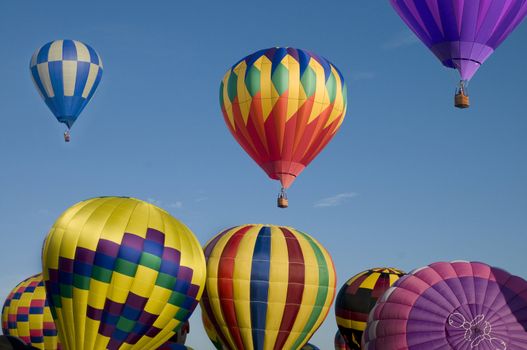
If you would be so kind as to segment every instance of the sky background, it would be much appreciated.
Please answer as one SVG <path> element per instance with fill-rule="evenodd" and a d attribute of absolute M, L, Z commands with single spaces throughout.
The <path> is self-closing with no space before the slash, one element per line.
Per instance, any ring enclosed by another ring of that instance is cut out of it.
<path fill-rule="evenodd" d="M 167 210 L 190 227 L 202 244 L 225 227 L 248 223 L 268 223 L 292 226 L 314 235 L 330 252 L 335 262 L 339 287 L 351 276 L 367 268 L 388 265 L 408 270 L 437 261 L 459 259 L 483 261 L 527 278 L 527 186 L 525 90 L 527 83 L 527 23 L 523 23 L 484 64 L 470 84 L 472 108 L 460 111 L 453 107 L 453 94 L 459 75 L 445 67 L 415 38 L 386 1 L 267 1 L 252 5 L 244 1 L 83 1 L 5 1 L 0 12 L 1 57 L 0 62 L 0 237 L 0 301 L 20 281 L 40 271 L 40 247 L 47 232 L 60 213 L 78 201 L 101 195 L 127 195 L 150 201 Z M 280 211 L 274 203 L 279 187 L 249 158 L 231 136 L 223 120 L 218 101 L 219 84 L 228 67 L 255 50 L 274 46 L 293 46 L 313 51 L 329 59 L 340 69 L 348 85 L 349 103 L 347 115 L 338 134 L 289 189 L 290 209 Z M 93 46 L 101 55 L 105 71 L 97 92 L 73 128 L 71 144 L 63 143 L 62 129 L 35 90 L 27 67 L 34 50 L 51 40 L 64 38 L 81 40 Z M 198 309 L 191 319 L 191 332 L 186 343 L 198 350 L 213 349 L 203 330 Z M 311 342 L 326 350 L 332 348 L 336 324 L 333 310 Z"/>

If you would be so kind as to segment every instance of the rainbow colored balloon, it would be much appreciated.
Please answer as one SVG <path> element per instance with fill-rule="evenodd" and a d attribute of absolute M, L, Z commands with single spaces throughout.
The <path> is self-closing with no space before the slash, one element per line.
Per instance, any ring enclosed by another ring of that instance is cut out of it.
<path fill-rule="evenodd" d="M 7 297 L 2 310 L 2 328 L 4 335 L 8 335 L 20 338 L 27 344 L 42 350 L 52 350 L 61 349 L 55 325 L 46 297 L 46 293 L 41 274 L 37 274 L 23 281 L 16 286 Z"/>
<path fill-rule="evenodd" d="M 336 301 L 335 310 L 337 323 L 340 332 L 347 343 L 349 348 L 355 350 L 360 350 L 362 335 L 365 328 L 369 312 L 374 307 L 376 302 L 390 286 L 402 276 L 405 275 L 403 271 L 392 268 L 380 267 L 382 268 L 375 268 L 364 271 L 352 277 L 343 285 L 338 293 Z"/>
<path fill-rule="evenodd" d="M 53 226 L 45 242 L 43 253 L 43 274 L 48 297 L 62 344 L 67 350 L 132 349 L 154 349 L 160 347 L 174 335 L 181 324 L 187 320 L 198 303 L 204 288 L 206 269 L 204 256 L 200 244 L 188 228 L 165 211 L 151 204 L 136 199 L 120 197 L 102 197 L 81 202 L 66 210 Z"/>
<path fill-rule="evenodd" d="M 220 87 L 220 103 L 225 121 L 232 135 L 253 160 L 264 170 L 271 179 L 279 180 L 284 190 L 288 188 L 296 178 L 332 139 L 343 121 L 347 105 L 347 92 L 343 77 L 337 68 L 326 59 L 301 49 L 277 47 L 258 51 L 237 62 L 225 75 Z"/>
<path fill-rule="evenodd" d="M 333 263 L 329 254 L 318 242 L 308 235 L 289 227 L 250 224 L 229 228 L 216 236 L 205 246 L 205 254 L 207 261 L 207 279 L 206 288 L 201 303 L 201 307 L 209 318 L 214 330 L 228 350 L 260 350 L 275 349 L 298 350 L 307 342 L 326 317 L 335 295 L 336 278 Z"/>

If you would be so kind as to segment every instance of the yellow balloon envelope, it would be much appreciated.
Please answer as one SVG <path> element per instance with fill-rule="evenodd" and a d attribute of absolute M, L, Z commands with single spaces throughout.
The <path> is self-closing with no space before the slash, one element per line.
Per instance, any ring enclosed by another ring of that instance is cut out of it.
<path fill-rule="evenodd" d="M 335 295 L 335 270 L 329 254 L 323 246 L 308 235 L 289 227 L 266 225 L 243 225 L 226 230 L 213 238 L 205 247 L 205 254 L 207 261 L 207 283 L 201 306 L 210 320 L 222 343 L 232 350 L 298 350 L 307 342 L 326 317 Z"/>
<path fill-rule="evenodd" d="M 151 204 L 136 199 L 120 197 L 102 197 L 81 202 L 66 210 L 55 223 L 45 241 L 42 258 L 44 279 L 51 308 L 63 347 L 68 350 L 127 349 L 156 349 L 174 335 L 179 325 L 187 320 L 199 301 L 203 291 L 206 274 L 204 255 L 199 243 L 188 228 L 165 211 Z"/>

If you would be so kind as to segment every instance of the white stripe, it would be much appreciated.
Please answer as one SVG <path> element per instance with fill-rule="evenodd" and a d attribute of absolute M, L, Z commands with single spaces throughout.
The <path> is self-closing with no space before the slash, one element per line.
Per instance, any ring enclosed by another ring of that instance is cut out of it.
<path fill-rule="evenodd" d="M 88 48 L 83 43 L 74 40 L 73 42 L 74 42 L 76 48 L 77 54 L 77 61 L 86 62 L 90 62 L 90 54 Z"/>
<path fill-rule="evenodd" d="M 48 61 L 62 61 L 63 59 L 63 40 L 57 40 L 52 43 L 49 49 L 47 62 Z"/>
<path fill-rule="evenodd" d="M 30 68 L 34 67 L 37 63 L 37 60 L 38 54 L 40 50 L 37 50 L 33 55 L 30 62 Z"/>
<path fill-rule="evenodd" d="M 47 97 L 52 98 L 54 97 L 54 91 L 51 82 L 49 71 L 48 62 L 42 63 L 37 65 L 38 74 L 47 95 Z"/>
<path fill-rule="evenodd" d="M 82 95 L 83 98 L 87 98 L 91 91 L 98 74 L 99 68 L 99 66 L 95 64 L 90 64 L 90 66 L 88 78 L 84 89 Z"/>
<path fill-rule="evenodd" d="M 63 78 L 64 96 L 74 96 L 75 87 L 77 72 L 77 61 L 63 61 L 62 64 Z"/>

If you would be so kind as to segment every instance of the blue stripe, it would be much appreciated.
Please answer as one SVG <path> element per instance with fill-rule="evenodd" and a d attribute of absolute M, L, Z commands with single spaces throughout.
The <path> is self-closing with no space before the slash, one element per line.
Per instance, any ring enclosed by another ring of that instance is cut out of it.
<path fill-rule="evenodd" d="M 133 262 L 131 263 L 137 264 L 139 263 L 141 256 L 142 252 L 133 248 L 125 246 L 121 246 L 119 249 L 118 257 L 126 261 Z"/>
<path fill-rule="evenodd" d="M 58 332 L 56 329 L 44 329 L 43 332 L 44 336 L 57 336 Z"/>
<path fill-rule="evenodd" d="M 45 98 L 49 97 L 44 87 L 41 79 L 39 74 L 38 73 L 38 68 L 36 64 L 35 66 L 34 66 L 30 68 L 32 76 L 37 87 L 37 88 L 41 93 L 44 98 Z"/>
<path fill-rule="evenodd" d="M 253 340 L 253 346 L 255 350 L 262 350 L 264 346 L 265 333 L 269 283 L 271 243 L 271 231 L 270 227 L 262 227 L 257 237 L 253 253 L 251 270 L 250 293 L 251 324 Z"/>
<path fill-rule="evenodd" d="M 78 96 L 81 97 L 85 87 L 89 75 L 90 67 L 90 63 L 86 62 L 77 62 L 76 81 L 75 85 L 74 96 Z"/>
<path fill-rule="evenodd" d="M 273 56 L 272 62 L 271 75 L 273 74 L 275 70 L 281 62 L 284 57 L 288 54 L 287 49 L 280 47 L 281 48 L 277 48 Z"/>
<path fill-rule="evenodd" d="M 28 320 L 29 315 L 25 314 L 18 314 L 16 317 L 17 322 L 27 322 Z"/>
<path fill-rule="evenodd" d="M 86 46 L 88 50 L 90 55 L 90 59 L 91 63 L 95 64 L 100 65 L 100 63 L 98 55 L 93 48 L 88 45 L 84 45 Z"/>
<path fill-rule="evenodd" d="M 298 55 L 299 59 L 300 73 L 300 77 L 302 77 L 306 69 L 309 65 L 309 64 L 311 57 L 308 53 L 302 50 L 297 50 Z"/>
<path fill-rule="evenodd" d="M 99 252 L 96 252 L 94 261 L 94 265 L 100 267 L 110 270 L 113 270 L 115 263 L 116 258 L 107 255 Z"/>
<path fill-rule="evenodd" d="M 29 313 L 32 314 L 43 314 L 44 312 L 44 308 L 42 307 L 38 307 L 34 306 L 29 308 Z"/>
<path fill-rule="evenodd" d="M 93 265 L 78 261 L 75 261 L 74 264 L 74 272 L 75 274 L 87 277 L 91 277 L 91 273 L 93 268 Z"/>
<path fill-rule="evenodd" d="M 45 44 L 40 50 L 37 55 L 37 64 L 40 63 L 48 62 L 48 59 L 50 47 L 53 42 L 48 42 L 50 43 Z"/>
<path fill-rule="evenodd" d="M 63 41 L 62 60 L 77 60 L 77 52 L 76 47 L 73 41 L 71 40 L 65 40 Z"/>
<path fill-rule="evenodd" d="M 64 95 L 63 82 L 63 61 L 54 61 L 52 62 L 48 62 L 48 66 L 50 81 L 54 91 L 54 101 L 53 105 L 56 110 L 52 110 L 56 117 L 63 116 L 64 106 L 63 99 Z"/>
<path fill-rule="evenodd" d="M 143 249 L 144 252 L 157 256 L 157 257 L 161 257 L 163 253 L 164 246 L 154 241 L 145 240 L 144 242 Z"/>

